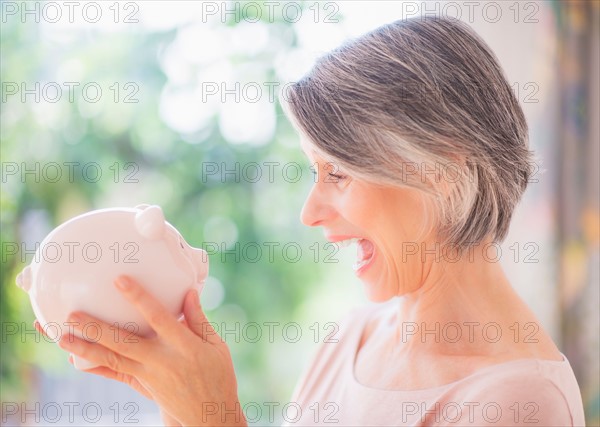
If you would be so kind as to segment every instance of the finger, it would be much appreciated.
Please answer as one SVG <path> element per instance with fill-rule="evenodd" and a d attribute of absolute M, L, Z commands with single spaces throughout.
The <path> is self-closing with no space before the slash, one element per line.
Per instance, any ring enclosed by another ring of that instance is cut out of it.
<path fill-rule="evenodd" d="M 41 334 L 49 338 L 50 338 L 44 330 L 40 323 L 36 318 L 33 323 L 35 329 Z"/>
<path fill-rule="evenodd" d="M 149 349 L 149 341 L 134 334 L 136 325 L 132 324 L 127 324 L 122 326 L 130 325 L 134 330 L 127 330 L 120 328 L 118 324 L 111 325 L 101 320 L 82 312 L 75 312 L 70 314 L 67 320 L 68 324 L 78 331 L 89 341 L 98 343 L 113 351 L 131 359 L 142 362 L 146 359 Z"/>
<path fill-rule="evenodd" d="M 137 308 L 154 331 L 163 338 L 168 341 L 180 344 L 185 344 L 183 337 L 183 329 L 175 317 L 154 297 L 134 280 L 126 276 L 120 276 L 115 282 L 117 287 L 127 299 L 130 302 Z"/>
<path fill-rule="evenodd" d="M 47 338 L 52 342 L 56 343 L 60 337 L 60 331 L 59 331 L 51 336 L 47 331 L 36 318 L 33 323 L 35 329 L 42 335 Z"/>
<path fill-rule="evenodd" d="M 192 332 L 199 336 L 209 343 L 214 344 L 221 343 L 222 340 L 206 317 L 200 305 L 198 292 L 194 289 L 187 293 L 184 302 L 184 315 L 189 328 Z"/>
<path fill-rule="evenodd" d="M 135 378 L 129 375 L 117 372 L 107 367 L 102 366 L 93 368 L 85 370 L 85 372 L 91 373 L 97 375 L 110 379 L 116 380 L 125 384 L 126 384 L 140 393 L 150 400 L 153 400 L 153 398 L 148 391 L 144 389 Z"/>
<path fill-rule="evenodd" d="M 163 421 L 163 424 L 167 427 L 180 427 L 183 425 L 180 423 L 173 417 L 161 408 L 160 411 L 161 417 Z"/>
<path fill-rule="evenodd" d="M 78 338 L 71 334 L 64 334 L 58 342 L 59 347 L 71 353 L 96 364 L 107 367 L 115 371 L 134 375 L 140 371 L 140 364 L 105 347 L 99 344 L 86 341 L 86 340 Z"/>

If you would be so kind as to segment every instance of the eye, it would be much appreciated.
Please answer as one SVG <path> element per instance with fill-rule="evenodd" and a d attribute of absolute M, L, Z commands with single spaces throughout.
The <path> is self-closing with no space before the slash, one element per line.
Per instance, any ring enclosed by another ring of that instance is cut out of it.
<path fill-rule="evenodd" d="M 333 162 L 327 162 L 324 166 L 324 170 L 327 171 L 327 177 L 324 182 L 336 183 L 346 178 L 346 175 L 340 173 L 340 169 L 339 165 Z"/>
<path fill-rule="evenodd" d="M 346 178 L 346 176 L 338 174 L 331 173 L 327 174 L 334 179 L 337 180 L 342 180 Z"/>
<path fill-rule="evenodd" d="M 319 177 L 322 173 L 324 176 L 323 183 L 341 183 L 343 180 L 345 186 L 348 181 L 349 176 L 338 172 L 340 172 L 340 168 L 336 163 L 332 162 L 325 162 L 322 168 L 319 168 L 319 163 L 315 161 L 309 168 L 313 175 L 315 184 L 319 181 Z"/>

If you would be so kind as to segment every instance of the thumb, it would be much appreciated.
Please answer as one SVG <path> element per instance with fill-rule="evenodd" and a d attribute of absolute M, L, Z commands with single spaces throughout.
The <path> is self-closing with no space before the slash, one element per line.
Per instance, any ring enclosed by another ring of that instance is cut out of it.
<path fill-rule="evenodd" d="M 222 343 L 221 338 L 214 329 L 213 325 L 209 322 L 200 305 L 200 298 L 197 290 L 193 289 L 188 292 L 184 301 L 184 314 L 185 320 L 190 330 L 195 334 L 212 344 Z"/>

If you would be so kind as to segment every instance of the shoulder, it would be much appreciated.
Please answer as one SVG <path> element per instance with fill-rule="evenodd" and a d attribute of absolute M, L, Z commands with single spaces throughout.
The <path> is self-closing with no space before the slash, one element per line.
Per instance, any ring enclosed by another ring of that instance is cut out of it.
<path fill-rule="evenodd" d="M 473 375 L 463 383 L 460 392 L 464 405 L 472 410 L 467 414 L 463 414 L 463 425 L 508 425 L 578 426 L 584 423 L 580 392 L 568 361 L 556 362 L 533 359 L 522 359 L 489 367 Z"/>

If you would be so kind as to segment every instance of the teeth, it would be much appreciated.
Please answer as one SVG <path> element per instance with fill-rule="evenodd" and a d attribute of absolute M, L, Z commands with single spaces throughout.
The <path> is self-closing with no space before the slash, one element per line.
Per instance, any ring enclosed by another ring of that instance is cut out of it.
<path fill-rule="evenodd" d="M 352 267 L 354 271 L 356 271 L 362 267 L 363 265 L 367 264 L 370 260 L 370 258 L 359 263 L 354 263 Z"/>
<path fill-rule="evenodd" d="M 338 247 L 339 248 L 345 248 L 355 243 L 359 244 L 359 242 L 364 239 L 360 238 L 352 238 L 348 239 L 336 242 L 335 243 Z M 365 265 L 369 263 L 372 257 L 368 258 L 370 259 L 363 260 L 359 262 L 355 262 L 352 266 L 353 270 L 356 271 L 358 270 Z M 360 246 L 357 250 L 357 256 L 361 256 L 360 253 L 361 253 L 361 249 Z"/>
<path fill-rule="evenodd" d="M 350 238 L 352 239 L 348 239 L 341 241 L 336 242 L 336 244 L 339 246 L 337 247 L 343 248 L 347 247 L 354 243 L 358 243 L 361 239 L 357 238 Z"/>

